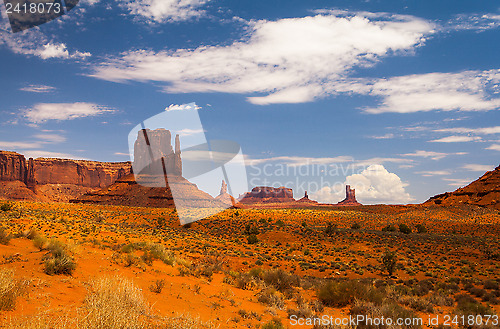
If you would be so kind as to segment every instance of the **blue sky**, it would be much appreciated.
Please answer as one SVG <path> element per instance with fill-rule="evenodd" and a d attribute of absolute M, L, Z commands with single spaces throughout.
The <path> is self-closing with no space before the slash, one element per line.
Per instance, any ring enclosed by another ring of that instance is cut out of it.
<path fill-rule="evenodd" d="M 500 29 L 500 6 L 497 1 L 338 1 L 117 0 L 113 1 L 82 0 L 77 7 L 59 19 L 24 32 L 11 34 L 3 6 L 0 30 L 0 69 L 1 109 L 0 149 L 17 151 L 28 156 L 61 157 L 107 161 L 127 161 L 128 157 L 127 135 L 133 126 L 173 105 L 197 103 L 207 139 L 229 139 L 238 142 L 246 156 L 250 185 L 284 185 L 293 188 L 298 198 L 306 189 L 313 198 L 326 202 L 337 202 L 343 198 L 343 185 L 348 183 L 356 187 L 359 200 L 365 203 L 397 203 L 422 202 L 430 196 L 465 185 L 500 164 L 500 66 L 498 62 Z"/>

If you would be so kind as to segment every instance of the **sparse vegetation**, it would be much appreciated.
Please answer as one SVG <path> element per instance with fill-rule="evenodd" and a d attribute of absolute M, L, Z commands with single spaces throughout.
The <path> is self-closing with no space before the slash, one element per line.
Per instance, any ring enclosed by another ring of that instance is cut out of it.
<path fill-rule="evenodd" d="M 46 274 L 53 275 L 63 274 L 70 275 L 72 274 L 76 267 L 76 264 L 72 257 L 68 253 L 67 246 L 56 240 L 52 240 L 47 246 L 48 252 L 43 258 L 44 262 L 44 270 Z"/>
<path fill-rule="evenodd" d="M 5 269 L 0 269 L 0 311 L 11 310 L 15 309 L 15 303 L 17 295 L 16 288 L 16 284 L 14 280 L 14 274 L 13 270 L 8 269 L 4 268 Z"/>
<path fill-rule="evenodd" d="M 153 292 L 159 294 L 161 293 L 165 285 L 165 280 L 163 279 L 160 279 L 156 280 L 150 285 L 149 289 Z"/>
<path fill-rule="evenodd" d="M 0 211 L 6 212 L 11 211 L 13 207 L 11 203 L 2 203 L 0 206 Z"/>
<path fill-rule="evenodd" d="M 0 227 L 0 244 L 7 245 L 8 245 L 12 237 L 4 228 Z"/>
<path fill-rule="evenodd" d="M 401 224 L 399 224 L 399 230 L 401 233 L 408 234 L 412 233 L 412 232 L 411 228 L 407 225 L 403 223 Z"/>
<path fill-rule="evenodd" d="M 396 268 L 397 262 L 397 256 L 395 252 L 387 250 L 382 256 L 381 261 L 383 268 L 388 274 L 390 276 L 392 276 Z"/>
<path fill-rule="evenodd" d="M 85 328 L 105 329 L 120 328 L 128 328 L 133 329 L 145 327 L 145 321 L 144 316 L 150 312 L 149 306 L 144 298 L 140 289 L 136 287 L 132 281 L 122 277 L 105 277 L 94 280 L 90 284 L 90 289 L 85 300 L 85 308 L 87 313 L 82 321 Z"/>

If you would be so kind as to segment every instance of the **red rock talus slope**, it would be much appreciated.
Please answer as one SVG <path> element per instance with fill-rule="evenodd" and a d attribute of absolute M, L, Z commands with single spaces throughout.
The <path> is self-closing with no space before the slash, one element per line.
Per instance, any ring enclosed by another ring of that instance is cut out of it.
<path fill-rule="evenodd" d="M 497 209 L 500 210 L 500 165 L 495 170 L 487 172 L 477 180 L 462 188 L 460 188 L 453 192 L 449 192 L 437 195 L 431 198 L 423 204 L 451 205 L 470 204 Z"/>
<path fill-rule="evenodd" d="M 160 187 L 151 187 L 143 186 L 137 183 L 133 174 L 131 174 L 119 179 L 112 185 L 97 191 L 87 193 L 74 200 L 71 200 L 72 203 L 100 204 L 139 207 L 171 208 L 175 207 L 174 201 L 171 193 L 170 188 Z M 192 204 L 202 208 L 219 207 L 223 206 L 210 195 L 198 189 L 196 185 L 191 183 L 181 176 L 171 176 L 169 179 L 169 184 L 176 184 L 176 189 L 178 196 L 177 203 Z"/>

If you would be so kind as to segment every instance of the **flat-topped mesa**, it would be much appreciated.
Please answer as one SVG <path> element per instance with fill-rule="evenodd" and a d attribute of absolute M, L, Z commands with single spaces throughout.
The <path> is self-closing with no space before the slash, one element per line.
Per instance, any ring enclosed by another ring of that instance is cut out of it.
<path fill-rule="evenodd" d="M 280 187 L 276 188 L 272 187 L 266 187 L 262 186 L 260 187 L 256 187 L 252 189 L 251 193 L 252 197 L 261 198 L 286 198 L 293 199 L 293 190 L 290 188 Z"/>
<path fill-rule="evenodd" d="M 179 134 L 175 136 L 175 153 L 172 147 L 171 138 L 171 131 L 161 128 L 153 130 L 147 129 L 143 129 L 138 132 L 138 136 L 134 144 L 134 169 L 139 171 L 137 174 L 143 169 L 150 167 L 153 162 L 152 159 L 158 160 L 162 158 L 164 159 L 165 167 L 166 171 L 169 175 L 182 176 L 182 165 Z"/>
<path fill-rule="evenodd" d="M 355 195 L 355 189 L 351 189 L 350 185 L 346 185 L 346 196 L 344 200 L 343 200 L 336 204 L 339 205 L 343 205 L 347 206 L 354 205 L 362 205 L 358 202 L 357 201 Z"/>
<path fill-rule="evenodd" d="M 79 186 L 94 188 L 101 188 L 110 185 L 120 178 L 130 173 L 131 169 L 130 162 L 112 163 L 92 161 L 49 158 L 38 158 L 28 160 L 28 173 L 31 173 L 25 182 L 27 186 L 33 185 L 58 184 L 69 184 Z"/>
<path fill-rule="evenodd" d="M 39 199 L 43 201 L 61 201 L 65 202 L 92 189 L 105 187 L 131 172 L 131 162 L 114 163 L 80 160 L 48 158 L 26 159 L 24 155 L 13 152 L 0 151 L 0 195 L 12 199 Z"/>
<path fill-rule="evenodd" d="M 257 203 L 264 202 L 268 203 L 277 202 L 295 202 L 295 199 L 293 197 L 293 191 L 291 188 L 281 187 L 276 188 L 272 187 L 261 186 L 259 187 L 254 187 L 251 192 L 246 193 L 240 201 L 242 203 Z"/>

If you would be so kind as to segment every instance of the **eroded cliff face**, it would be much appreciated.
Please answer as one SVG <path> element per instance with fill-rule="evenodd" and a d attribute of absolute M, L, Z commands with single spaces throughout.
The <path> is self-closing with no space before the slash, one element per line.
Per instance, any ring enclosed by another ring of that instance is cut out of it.
<path fill-rule="evenodd" d="M 9 182 L 16 181 L 20 184 L 8 185 L 12 190 L 8 193 L 1 193 L 5 198 L 8 194 L 10 199 L 33 199 L 32 195 L 28 198 L 24 197 L 29 194 L 25 189 L 29 188 L 41 200 L 61 201 L 65 202 L 91 190 L 105 187 L 110 185 L 120 178 L 131 173 L 131 162 L 111 163 L 79 160 L 38 158 L 26 160 L 23 155 L 15 152 L 0 151 L 0 181 Z M 7 185 L 3 183 L 0 188 L 6 189 Z"/>
<path fill-rule="evenodd" d="M 129 162 L 115 163 L 109 163 L 90 161 L 76 160 L 39 158 L 33 160 L 34 181 L 36 185 L 55 184 L 68 184 L 86 187 L 101 188 L 111 185 L 118 179 L 130 173 L 131 167 Z"/>
<path fill-rule="evenodd" d="M 20 181 L 24 183 L 26 182 L 27 171 L 27 167 L 26 160 L 24 156 L 18 153 L 5 151 L 0 151 L 0 181 Z"/>

